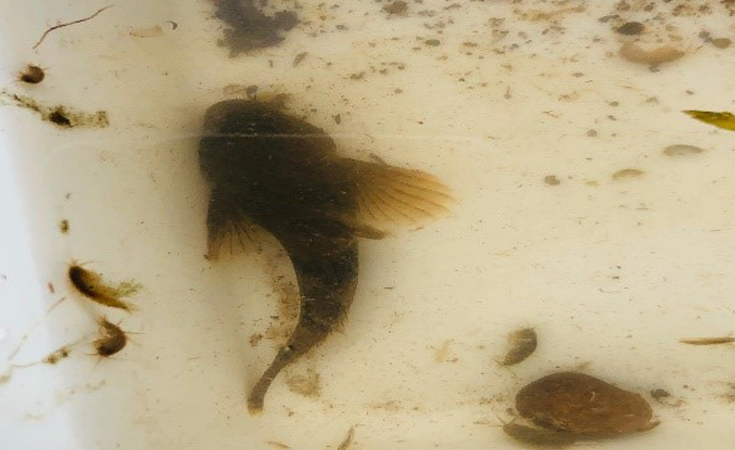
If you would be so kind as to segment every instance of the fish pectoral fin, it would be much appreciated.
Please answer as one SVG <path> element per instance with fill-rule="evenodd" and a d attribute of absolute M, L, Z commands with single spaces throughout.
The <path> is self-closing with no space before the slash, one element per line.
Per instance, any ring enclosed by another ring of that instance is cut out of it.
<path fill-rule="evenodd" d="M 436 177 L 421 171 L 405 169 L 377 163 L 359 161 L 348 159 L 348 163 L 353 173 L 357 190 L 356 196 L 358 209 L 354 219 L 366 230 L 378 230 L 388 225 L 416 225 L 449 212 L 448 206 L 454 201 L 449 188 Z M 358 234 L 361 230 L 355 229 Z"/>
<path fill-rule="evenodd" d="M 258 228 L 253 220 L 243 213 L 238 209 L 231 206 L 228 208 L 215 197 L 213 196 L 211 200 L 207 219 L 208 237 L 206 259 L 212 261 L 219 259 L 220 249 L 226 241 L 229 243 L 230 254 L 234 253 L 235 243 L 244 251 L 251 247 L 255 246 L 257 239 Z"/>

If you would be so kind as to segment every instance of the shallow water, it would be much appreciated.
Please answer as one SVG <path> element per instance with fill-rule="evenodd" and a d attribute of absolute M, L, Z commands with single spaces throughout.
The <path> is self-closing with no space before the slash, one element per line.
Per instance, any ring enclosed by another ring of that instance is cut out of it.
<path fill-rule="evenodd" d="M 211 2 L 133 1 L 117 4 L 87 22 L 51 31 L 35 51 L 31 48 L 50 25 L 88 16 L 106 4 L 84 1 L 39 9 L 18 1 L 3 0 L 0 38 L 2 98 L 3 214 L 15 214 L 1 227 L 1 361 L 10 354 L 28 328 L 56 299 L 67 297 L 32 333 L 14 362 L 37 361 L 64 344 L 86 338 L 65 361 L 16 371 L 1 388 L 2 448 L 113 449 L 279 448 L 278 443 L 303 450 L 337 448 L 354 425 L 353 449 L 517 448 L 502 432 L 499 418 L 523 385 L 556 370 L 582 370 L 645 396 L 662 425 L 643 434 L 575 447 L 724 449 L 734 440 L 735 350 L 732 344 L 700 347 L 681 344 L 680 338 L 726 336 L 734 331 L 735 215 L 732 208 L 735 134 L 690 119 L 681 110 L 735 111 L 735 46 L 720 49 L 711 39 L 735 38 L 732 1 L 665 3 L 629 2 L 409 2 L 405 16 L 384 12 L 386 2 L 286 2 L 264 11 L 295 10 L 300 22 L 275 45 L 238 54 L 218 45 L 225 27 Z M 286 109 L 331 134 L 341 155 L 367 161 L 374 155 L 390 164 L 433 173 L 451 187 L 457 200 L 449 216 L 377 241 L 362 240 L 359 287 L 345 327 L 275 380 L 263 415 L 249 416 L 244 399 L 294 325 L 295 280 L 287 258 L 270 239 L 241 248 L 237 241 L 216 265 L 205 260 L 207 188 L 197 163 L 197 144 L 205 108 L 222 99 L 254 95 L 261 99 L 287 94 Z M 139 309 L 131 315 L 93 305 L 74 293 L 64 275 L 73 259 L 115 281 L 134 280 L 144 288 L 130 299 Z M 61 128 L 7 99 L 13 94 L 28 96 L 43 106 L 63 105 L 87 113 L 106 111 L 110 126 Z M 112 359 L 98 361 L 91 346 L 100 313 L 130 332 L 131 343 Z M 497 366 L 508 348 L 505 336 L 520 327 L 535 327 L 539 347 L 527 360 L 508 369 Z M 668 45 L 684 53 L 681 58 L 653 68 L 621 58 L 618 50 L 628 41 L 648 50 Z M 48 72 L 42 84 L 28 86 L 14 81 L 15 72 L 31 61 Z M 626 36 L 614 30 L 630 20 L 645 24 L 641 36 Z M 672 394 L 663 405 L 647 393 L 663 388 Z M 671 145 L 693 145 L 703 152 L 665 152 Z M 64 218 L 70 223 L 66 235 L 58 227 Z"/>

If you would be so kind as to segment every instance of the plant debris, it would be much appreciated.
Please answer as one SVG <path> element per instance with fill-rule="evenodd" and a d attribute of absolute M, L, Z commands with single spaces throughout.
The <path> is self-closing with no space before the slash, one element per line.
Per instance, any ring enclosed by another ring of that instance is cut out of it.
<path fill-rule="evenodd" d="M 29 363 L 19 364 L 11 364 L 4 373 L 0 375 L 0 384 L 7 383 L 11 378 L 16 369 L 22 369 L 36 366 L 40 364 L 55 365 L 60 361 L 67 358 L 71 355 L 72 348 L 81 341 L 78 341 L 71 344 L 67 344 L 52 352 L 42 359 L 38 361 L 34 361 Z"/>
<path fill-rule="evenodd" d="M 636 178 L 642 176 L 645 172 L 638 169 L 627 168 L 629 169 L 623 169 L 616 172 L 612 174 L 612 180 L 620 180 L 625 179 Z"/>
<path fill-rule="evenodd" d="M 297 54 L 294 59 L 292 65 L 292 67 L 297 67 L 305 58 L 308 54 L 308 52 L 302 52 L 298 54 Z"/>
<path fill-rule="evenodd" d="M 348 450 L 351 446 L 353 442 L 354 436 L 355 427 L 353 425 L 348 431 L 345 437 L 338 447 L 338 450 Z"/>
<path fill-rule="evenodd" d="M 706 150 L 695 146 L 682 144 L 678 144 L 676 145 L 671 145 L 666 147 L 663 151 L 665 155 L 674 157 L 679 156 L 683 156 L 697 154 L 702 153 Z"/>
<path fill-rule="evenodd" d="M 64 346 L 51 353 L 42 360 L 43 363 L 53 365 L 57 363 L 57 362 L 70 356 L 71 352 L 71 346 Z"/>
<path fill-rule="evenodd" d="M 585 374 L 574 372 L 559 372 L 541 378 L 523 387 L 516 395 L 516 407 L 520 414 L 542 427 L 574 433 L 579 439 L 592 439 L 613 437 L 648 430 L 656 426 L 659 422 L 651 422 L 652 410 L 647 401 L 639 394 L 624 390 L 604 381 Z"/>
<path fill-rule="evenodd" d="M 731 343 L 735 342 L 735 337 L 729 336 L 724 337 L 718 337 L 696 338 L 689 338 L 681 339 L 680 342 L 685 344 L 702 346 L 707 345 L 715 345 Z"/>
<path fill-rule="evenodd" d="M 672 62 L 679 59 L 685 55 L 685 53 L 669 45 L 658 47 L 652 50 L 645 50 L 636 44 L 631 42 L 626 42 L 620 48 L 619 53 L 621 57 L 631 62 L 648 65 L 652 70 L 662 64 Z"/>
<path fill-rule="evenodd" d="M 101 8 L 89 16 L 81 19 L 65 23 L 61 23 L 50 28 L 45 31 L 41 37 L 31 49 L 36 49 L 44 40 L 49 33 L 57 29 L 85 22 L 90 20 L 94 18 L 105 10 L 110 8 L 115 5 L 108 5 L 108 6 Z"/>
<path fill-rule="evenodd" d="M 122 300 L 121 297 L 127 297 L 137 292 L 141 286 L 133 281 L 125 281 L 115 285 L 109 285 L 103 281 L 101 274 L 85 269 L 77 264 L 71 264 L 68 271 L 68 276 L 72 284 L 78 291 L 91 300 L 102 305 L 125 310 L 129 312 L 135 309 L 134 306 Z"/>
<path fill-rule="evenodd" d="M 42 105 L 37 102 L 33 98 L 12 93 L 2 90 L 0 93 L 0 98 L 5 98 L 16 104 L 17 106 L 29 109 L 37 113 L 45 120 L 53 123 L 61 128 L 88 127 L 96 127 L 103 128 L 109 126 L 109 120 L 106 111 L 98 111 L 94 113 L 86 113 L 73 110 L 65 106 L 59 105 L 50 107 Z"/>
<path fill-rule="evenodd" d="M 509 334 L 508 341 L 511 345 L 511 349 L 506 354 L 503 360 L 500 364 L 503 366 L 511 366 L 520 363 L 529 357 L 537 349 L 537 334 L 533 328 L 523 328 Z"/>
<path fill-rule="evenodd" d="M 62 297 L 51 305 L 42 316 L 33 323 L 29 329 L 19 340 L 16 346 L 13 350 L 8 357 L 8 361 L 12 361 L 22 348 L 24 344 L 27 340 L 33 331 L 58 305 L 65 301 L 66 297 Z M 50 291 L 53 286 L 49 281 Z"/>
<path fill-rule="evenodd" d="M 164 34 L 163 29 L 160 25 L 156 25 L 148 28 L 138 28 L 132 29 L 129 33 L 131 36 L 141 38 L 149 38 L 162 36 Z"/>
<path fill-rule="evenodd" d="M 695 119 L 720 128 L 732 131 L 735 131 L 735 114 L 728 112 L 715 112 L 696 110 L 685 110 L 684 113 Z"/>

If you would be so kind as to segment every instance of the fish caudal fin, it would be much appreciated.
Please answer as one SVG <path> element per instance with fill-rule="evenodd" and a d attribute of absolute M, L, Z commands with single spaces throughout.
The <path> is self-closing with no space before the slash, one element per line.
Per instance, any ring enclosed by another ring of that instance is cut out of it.
<path fill-rule="evenodd" d="M 377 163 L 347 160 L 353 173 L 357 189 L 357 201 L 358 209 L 355 220 L 367 229 L 379 229 L 386 226 L 397 225 L 416 225 L 449 212 L 449 205 L 454 201 L 449 188 L 435 176 L 416 170 L 404 169 Z"/>

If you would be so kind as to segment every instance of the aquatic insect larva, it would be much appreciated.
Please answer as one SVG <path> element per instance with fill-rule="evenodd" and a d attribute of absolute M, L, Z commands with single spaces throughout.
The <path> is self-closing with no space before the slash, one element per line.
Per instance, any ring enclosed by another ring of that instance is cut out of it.
<path fill-rule="evenodd" d="M 120 283 L 116 286 L 112 286 L 104 282 L 100 274 L 84 268 L 77 264 L 71 264 L 68 270 L 68 277 L 75 288 L 86 297 L 95 302 L 107 306 L 122 309 L 129 312 L 133 310 L 134 306 L 120 299 L 134 293 L 141 287 L 136 283 L 128 281 Z"/>
<path fill-rule="evenodd" d="M 101 317 L 98 321 L 100 334 L 100 337 L 93 342 L 97 354 L 103 357 L 109 357 L 121 351 L 126 345 L 127 341 L 127 337 L 124 331 L 119 326 L 108 321 L 105 317 Z"/>

